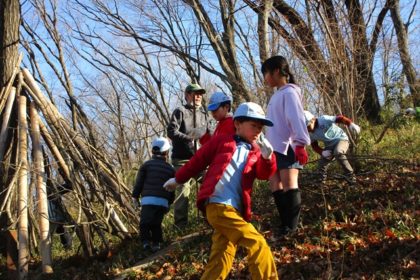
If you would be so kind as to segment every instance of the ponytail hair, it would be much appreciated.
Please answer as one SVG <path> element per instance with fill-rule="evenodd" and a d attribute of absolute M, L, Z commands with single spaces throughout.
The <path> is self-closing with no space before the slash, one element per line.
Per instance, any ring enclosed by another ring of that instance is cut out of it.
<path fill-rule="evenodd" d="M 287 77 L 288 83 L 291 83 L 296 84 L 296 81 L 293 74 L 290 71 L 289 66 L 286 59 L 282 56 L 273 56 L 265 61 L 262 65 L 261 70 L 263 75 L 264 75 L 269 72 L 269 73 L 273 73 L 274 71 L 278 69 L 281 76 L 283 76 Z"/>

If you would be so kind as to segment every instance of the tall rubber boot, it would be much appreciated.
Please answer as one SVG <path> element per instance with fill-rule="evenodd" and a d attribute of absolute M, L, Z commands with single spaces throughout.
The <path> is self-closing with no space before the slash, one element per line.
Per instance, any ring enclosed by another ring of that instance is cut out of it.
<path fill-rule="evenodd" d="M 284 192 L 285 208 L 286 216 L 285 220 L 286 224 L 287 227 L 294 231 L 296 230 L 299 222 L 300 211 L 301 207 L 301 194 L 299 189 L 293 189 L 286 192 Z"/>
<path fill-rule="evenodd" d="M 275 203 L 278 211 L 281 223 L 280 229 L 285 226 L 286 226 L 287 222 L 287 210 L 285 209 L 286 205 L 285 196 L 285 192 L 282 190 L 278 190 L 272 193 Z"/>

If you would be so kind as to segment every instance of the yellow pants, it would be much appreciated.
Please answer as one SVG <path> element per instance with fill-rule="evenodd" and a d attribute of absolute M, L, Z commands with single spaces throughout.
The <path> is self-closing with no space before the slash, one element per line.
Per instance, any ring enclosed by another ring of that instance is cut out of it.
<path fill-rule="evenodd" d="M 212 246 L 209 261 L 201 278 L 202 280 L 217 279 L 225 279 L 227 276 L 232 266 L 236 251 L 238 245 L 244 247 L 248 250 L 248 261 L 252 279 L 278 279 L 277 271 L 273 257 L 270 248 L 267 244 L 264 237 L 257 231 L 253 225 L 245 221 L 236 209 L 228 205 L 211 203 L 206 206 L 206 214 L 209 224 L 215 229 L 212 238 Z"/>

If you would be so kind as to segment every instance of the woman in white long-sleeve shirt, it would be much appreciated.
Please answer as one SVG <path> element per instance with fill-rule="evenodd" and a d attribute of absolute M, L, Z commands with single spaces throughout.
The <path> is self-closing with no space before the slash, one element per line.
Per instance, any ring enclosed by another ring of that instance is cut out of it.
<path fill-rule="evenodd" d="M 305 122 L 301 90 L 296 84 L 293 75 L 290 71 L 289 66 L 285 58 L 281 56 L 273 56 L 264 62 L 261 69 L 266 83 L 271 87 L 275 88 L 275 92 L 271 98 L 267 110 L 267 117 L 273 121 L 274 126 L 267 128 L 267 137 L 273 146 L 277 161 L 277 171 L 270 179 L 270 186 L 281 220 L 280 235 L 285 235 L 296 230 L 298 223 L 301 205 L 301 195 L 298 186 L 298 177 L 299 171 L 308 160 L 308 156 L 304 146 L 310 144 L 310 139 Z"/>

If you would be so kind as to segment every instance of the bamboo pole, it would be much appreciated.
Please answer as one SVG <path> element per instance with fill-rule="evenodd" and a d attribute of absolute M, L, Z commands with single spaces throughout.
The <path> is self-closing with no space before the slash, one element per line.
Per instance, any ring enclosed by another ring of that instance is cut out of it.
<path fill-rule="evenodd" d="M 48 147 L 52 153 L 55 159 L 64 173 L 64 179 L 66 179 L 70 181 L 70 172 L 69 168 L 66 163 L 58 148 L 55 144 L 53 139 L 45 125 L 44 125 L 42 121 L 40 121 L 39 124 L 42 136 Z"/>
<path fill-rule="evenodd" d="M 0 96 L 0 112 L 2 111 L 5 103 L 8 98 L 9 91 L 12 86 L 16 76 L 19 72 L 19 68 L 22 60 L 23 58 L 23 53 L 20 53 L 16 64 L 12 74 L 11 77 L 6 85 L 2 90 Z"/>
<path fill-rule="evenodd" d="M 10 178 L 16 174 L 16 182 L 13 188 L 15 189 L 9 198 L 6 202 L 5 212 L 7 216 L 8 220 L 8 225 L 14 225 L 15 229 L 16 229 L 18 223 L 17 219 L 19 214 L 18 212 L 19 194 L 18 184 L 19 176 L 20 175 L 19 171 L 22 165 L 22 163 L 19 158 L 19 142 L 18 131 L 19 133 L 18 126 L 18 115 L 15 123 L 16 133 L 13 133 L 13 138 L 9 146 L 9 151 L 7 157 L 8 157 L 7 170 L 4 174 L 8 174 L 7 176 Z M 18 266 L 17 262 L 18 258 L 16 257 L 16 267 Z M 18 252 L 16 246 L 16 256 L 17 256 Z M 18 231 L 16 230 L 16 240 Z M 13 213 L 11 210 L 13 207 Z"/>
<path fill-rule="evenodd" d="M 33 102 L 31 102 L 30 105 L 31 134 L 33 154 L 33 160 L 35 176 L 35 185 L 37 196 L 37 206 L 39 217 L 40 243 L 40 249 L 42 261 L 42 268 L 43 272 L 48 274 L 53 273 L 51 257 L 51 245 L 49 235 L 49 223 L 48 206 L 46 184 L 44 181 L 45 169 L 44 171 L 43 157 L 40 139 L 40 122 L 39 117 Z"/>
<path fill-rule="evenodd" d="M 5 144 L 8 134 L 8 127 L 9 121 L 13 106 L 16 94 L 16 88 L 14 87 L 13 86 L 8 97 L 6 105 L 4 112 L 3 117 L 0 133 L 0 161 L 4 160 L 3 159 L 4 153 L 6 149 L 6 142 Z"/>
<path fill-rule="evenodd" d="M 20 96 L 18 102 L 19 108 L 18 106 L 19 141 L 18 139 L 19 158 L 21 165 L 19 172 L 18 189 L 18 209 L 19 213 L 18 218 L 18 264 L 19 270 L 18 275 L 19 279 L 27 279 L 29 259 L 28 238 L 28 173 L 27 150 L 27 130 L 28 128 L 26 114 L 26 106 L 27 100 L 25 96 Z"/>

